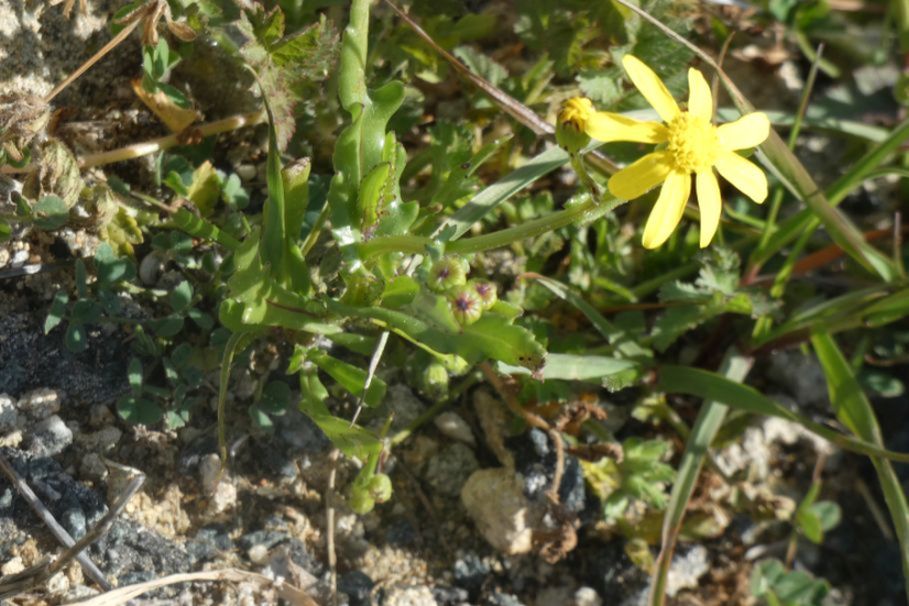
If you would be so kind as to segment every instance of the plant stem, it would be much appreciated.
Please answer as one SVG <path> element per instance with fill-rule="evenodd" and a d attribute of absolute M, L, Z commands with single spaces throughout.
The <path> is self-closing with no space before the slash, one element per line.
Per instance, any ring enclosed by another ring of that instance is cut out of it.
<path fill-rule="evenodd" d="M 501 247 L 573 224 L 591 213 L 607 212 L 626 202 L 613 198 L 601 203 L 588 196 L 586 200 L 570 207 L 513 227 L 474 237 L 451 242 L 445 248 L 446 252 L 453 254 L 471 254 Z M 421 253 L 434 242 L 429 238 L 403 235 L 376 238 L 360 244 L 360 255 L 366 258 L 389 252 Z"/>

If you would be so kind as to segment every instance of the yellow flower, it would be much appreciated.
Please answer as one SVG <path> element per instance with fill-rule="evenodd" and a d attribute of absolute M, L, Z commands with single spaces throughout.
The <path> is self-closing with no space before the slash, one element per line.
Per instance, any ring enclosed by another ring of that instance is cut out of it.
<path fill-rule="evenodd" d="M 594 111 L 588 99 L 573 99 L 566 103 L 560 116 L 570 120 L 571 125 L 597 140 L 665 144 L 612 176 L 608 183 L 609 191 L 618 198 L 629 200 L 639 197 L 660 183 L 662 188 L 644 229 L 643 246 L 652 249 L 663 244 L 678 224 L 690 195 L 691 175 L 695 174 L 695 185 L 701 217 L 700 247 L 708 246 L 718 228 L 722 207 L 719 185 L 713 169 L 755 202 L 762 203 L 767 197 L 767 179 L 761 169 L 734 151 L 755 147 L 768 138 L 770 125 L 767 116 L 760 112 L 748 114 L 733 122 L 717 126 L 712 123 L 713 103 L 710 88 L 701 72 L 692 68 L 688 71 L 689 95 L 686 111 L 682 111 L 657 75 L 635 56 L 625 55 L 622 66 L 636 87 L 656 111 L 663 122 L 638 121 L 618 114 Z"/>

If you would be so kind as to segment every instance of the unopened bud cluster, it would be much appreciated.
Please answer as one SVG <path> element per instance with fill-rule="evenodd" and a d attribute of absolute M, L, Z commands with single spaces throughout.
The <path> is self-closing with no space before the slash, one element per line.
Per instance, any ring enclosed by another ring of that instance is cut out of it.
<path fill-rule="evenodd" d="M 447 297 L 450 308 L 455 319 L 461 326 L 467 326 L 477 321 L 485 311 L 491 308 L 497 301 L 497 289 L 495 284 L 487 280 L 468 280 L 469 265 L 465 260 L 459 257 L 449 256 L 436 261 L 430 269 L 427 284 L 430 289 Z"/>

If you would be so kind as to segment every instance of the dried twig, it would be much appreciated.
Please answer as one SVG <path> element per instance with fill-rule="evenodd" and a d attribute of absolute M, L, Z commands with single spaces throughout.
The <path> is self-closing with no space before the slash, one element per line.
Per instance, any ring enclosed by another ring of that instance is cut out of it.
<path fill-rule="evenodd" d="M 0 470 L 7 476 L 11 483 L 46 525 L 57 540 L 68 549 L 64 555 L 69 554 L 74 545 L 79 544 L 73 538 L 56 520 L 53 515 L 5 457 L 0 454 Z M 64 564 L 57 565 L 61 558 L 49 565 L 46 560 L 4 580 L 0 585 L 0 598 L 16 594 L 41 583 L 52 576 Z M 82 554 L 81 549 L 70 555 L 69 560 L 75 558 L 82 567 L 86 575 L 106 590 L 112 588 L 103 573 L 90 559 L 87 554 Z"/>
<path fill-rule="evenodd" d="M 339 602 L 338 591 L 337 558 L 335 544 L 335 493 L 337 470 L 340 454 L 340 449 L 334 448 L 330 455 L 330 469 L 327 488 L 325 495 L 326 521 L 326 549 L 330 575 L 329 584 L 331 598 L 333 606 L 338 606 Z"/>
<path fill-rule="evenodd" d="M 286 583 L 281 583 L 257 573 L 230 568 L 228 569 L 174 574 L 154 580 L 118 588 L 109 592 L 76 602 L 69 602 L 70 606 L 116 606 L 125 603 L 129 600 L 149 591 L 162 587 L 180 583 L 206 581 L 252 582 L 264 585 L 274 585 L 280 597 L 288 603 L 297 606 L 319 606 L 317 602 L 303 590 Z"/>

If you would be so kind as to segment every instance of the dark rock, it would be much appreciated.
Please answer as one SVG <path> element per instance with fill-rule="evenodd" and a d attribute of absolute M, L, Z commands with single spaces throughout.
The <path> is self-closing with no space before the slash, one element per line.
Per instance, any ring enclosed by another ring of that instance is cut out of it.
<path fill-rule="evenodd" d="M 490 569 L 487 563 L 482 560 L 476 553 L 469 552 L 457 559 L 454 564 L 453 569 L 454 578 L 457 586 L 466 589 L 470 594 L 473 599 L 476 599 L 480 592 L 484 583 L 490 575 Z"/>
<path fill-rule="evenodd" d="M 56 519 L 60 520 L 71 534 L 82 536 L 88 527 L 103 516 L 107 509 L 105 502 L 101 496 L 64 472 L 59 463 L 47 457 L 38 457 L 31 453 L 9 448 L 1 448 L 0 452 L 10 463 L 17 472 L 32 488 Z M 5 476 L 0 476 L 0 520 L 7 518 L 24 530 L 37 527 L 41 524 L 25 500 L 12 490 Z"/>
<path fill-rule="evenodd" d="M 546 498 L 545 494 L 548 490 L 554 478 L 556 459 L 555 452 L 546 433 L 533 427 L 527 432 L 507 440 L 506 445 L 515 455 L 517 470 L 524 477 L 524 493 L 529 499 L 539 502 Z M 587 504 L 585 480 L 577 458 L 565 453 L 563 474 L 559 490 L 560 501 L 567 510 L 576 513 L 583 511 Z"/>
<path fill-rule="evenodd" d="M 224 524 L 213 524 L 201 528 L 192 539 L 188 540 L 185 544 L 186 551 L 195 566 L 199 563 L 214 560 L 220 553 L 228 551 L 234 547 L 229 535 L 229 530 Z"/>
<path fill-rule="evenodd" d="M 412 546 L 416 544 L 419 538 L 419 534 L 413 524 L 412 520 L 405 517 L 397 517 L 388 521 L 385 526 L 385 537 L 388 544 L 399 547 L 403 547 Z"/>
<path fill-rule="evenodd" d="M 131 520 L 118 519 L 112 526 L 109 532 L 90 548 L 94 560 L 108 575 L 117 578 L 119 586 L 151 579 L 171 574 L 190 570 L 192 560 L 185 549 L 155 532 Z M 179 587 L 161 589 L 160 596 L 171 597 L 179 593 Z"/>
<path fill-rule="evenodd" d="M 371 596 L 371 591 L 375 584 L 371 578 L 361 571 L 352 571 L 341 575 L 338 584 L 339 591 L 345 593 L 349 599 L 349 606 L 371 606 L 373 602 Z"/>
<path fill-rule="evenodd" d="M 597 544 L 572 552 L 570 557 L 576 571 L 577 578 L 598 591 L 604 604 L 621 604 L 626 599 L 647 589 L 649 582 L 649 576 L 629 559 L 624 550 L 624 539 L 617 539 L 603 545 Z"/>
<path fill-rule="evenodd" d="M 255 441 L 255 463 L 260 473 L 266 477 L 276 477 L 288 480 L 295 480 L 299 474 L 297 463 L 297 455 L 289 451 L 288 447 L 284 444 L 271 439 L 264 439 Z"/>

